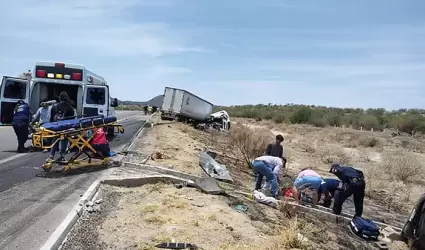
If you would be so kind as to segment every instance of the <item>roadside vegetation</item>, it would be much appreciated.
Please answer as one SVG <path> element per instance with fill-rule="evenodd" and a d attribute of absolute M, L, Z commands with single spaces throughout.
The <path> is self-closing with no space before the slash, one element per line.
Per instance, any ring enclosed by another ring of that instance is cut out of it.
<path fill-rule="evenodd" d="M 385 129 L 394 129 L 408 134 L 412 136 L 425 133 L 425 110 L 419 109 L 401 109 L 393 111 L 388 111 L 381 108 L 372 109 L 336 108 L 311 105 L 312 106 L 291 104 L 283 105 L 277 105 L 273 104 L 265 105 L 250 105 L 223 107 L 216 107 L 216 110 L 226 109 L 231 117 L 251 118 L 257 121 L 270 120 L 278 124 L 282 123 L 291 124 L 309 124 L 318 127 L 334 126 L 339 127 L 350 127 L 354 129 L 381 131 Z"/>

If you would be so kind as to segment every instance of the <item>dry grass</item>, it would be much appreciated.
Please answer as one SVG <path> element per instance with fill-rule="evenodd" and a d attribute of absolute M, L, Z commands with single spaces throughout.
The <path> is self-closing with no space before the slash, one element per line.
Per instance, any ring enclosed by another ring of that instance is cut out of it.
<path fill-rule="evenodd" d="M 232 126 L 231 130 L 229 134 L 229 145 L 233 146 L 235 150 L 237 150 L 240 157 L 241 157 L 248 163 L 255 158 L 264 154 L 265 150 L 267 146 L 273 139 L 273 134 L 269 130 L 265 129 L 253 129 L 243 125 L 237 124 Z"/>
<path fill-rule="evenodd" d="M 342 149 L 338 147 L 332 146 L 328 147 L 326 147 L 320 148 L 317 155 L 318 155 L 323 163 L 326 164 L 338 163 L 344 165 L 349 165 L 351 161 L 351 157 Z"/>
<path fill-rule="evenodd" d="M 312 236 L 321 230 L 314 225 L 305 221 L 294 218 L 293 220 L 289 221 L 289 225 L 278 230 L 276 234 L 271 236 L 268 240 L 260 245 L 245 243 L 247 244 L 243 244 L 227 243 L 220 246 L 219 250 L 231 250 L 254 249 L 270 250 L 281 249 L 314 249 L 311 241 L 310 241 L 308 236 Z"/>
<path fill-rule="evenodd" d="M 325 177 L 329 176 L 328 169 L 331 163 L 352 165 L 365 171 L 367 183 L 367 197 L 375 203 L 382 205 L 387 211 L 401 211 L 409 207 L 416 197 L 414 190 L 417 190 L 417 164 L 423 157 L 417 154 L 412 154 L 410 149 L 400 149 L 402 141 L 379 133 L 365 132 L 336 128 L 318 128 L 302 125 L 277 125 L 248 122 L 249 126 L 244 126 L 244 120 L 238 124 L 232 124 L 232 129 L 228 133 L 218 132 L 203 132 L 183 124 L 171 124 L 154 127 L 154 136 L 148 140 L 155 145 L 155 149 L 164 155 L 154 161 L 160 165 L 172 165 L 175 170 L 192 173 L 195 166 L 199 169 L 199 150 L 205 147 L 217 153 L 216 161 L 227 166 L 235 183 L 252 189 L 253 175 L 246 162 L 264 153 L 267 144 L 273 141 L 276 134 L 282 134 L 285 139 L 284 144 L 285 152 L 291 172 L 295 174 L 302 168 L 311 166 Z M 293 208 L 284 205 L 278 210 L 288 219 L 283 221 L 285 225 L 280 225 L 268 230 L 266 234 L 257 233 L 258 242 L 254 242 L 242 232 L 230 232 L 225 228 L 217 228 L 217 230 L 231 236 L 225 240 L 226 244 L 221 243 L 214 249 L 288 249 L 292 248 L 309 249 L 317 242 L 324 239 L 323 235 L 317 236 L 318 226 L 296 219 L 297 215 Z M 195 230 L 206 230 L 206 225 L 214 227 L 223 222 L 218 214 L 228 210 L 221 207 L 219 211 L 214 207 L 207 212 L 200 213 L 193 210 L 194 206 L 186 200 L 178 203 L 174 196 L 164 196 L 162 200 L 137 209 L 143 214 L 145 223 L 151 226 L 164 229 L 165 225 L 185 223 Z M 188 217 L 184 222 L 163 215 L 163 211 L 169 212 Z M 163 186 L 154 186 L 146 188 L 148 192 L 154 194 L 158 192 L 163 197 Z M 366 217 L 376 212 L 365 207 Z M 298 232 L 310 240 L 306 242 L 299 238 Z M 400 154 L 387 154 L 398 149 Z M 174 237 L 173 234 L 162 232 L 168 237 Z M 185 236 L 184 239 L 195 240 L 193 237 Z M 208 202 L 204 202 L 206 208 L 212 205 Z"/>
<path fill-rule="evenodd" d="M 400 181 L 404 183 L 412 183 L 423 179 L 424 175 L 424 164 L 416 154 L 405 152 L 399 150 L 391 152 L 386 152 L 383 156 L 382 168 L 386 169 L 391 181 Z"/>

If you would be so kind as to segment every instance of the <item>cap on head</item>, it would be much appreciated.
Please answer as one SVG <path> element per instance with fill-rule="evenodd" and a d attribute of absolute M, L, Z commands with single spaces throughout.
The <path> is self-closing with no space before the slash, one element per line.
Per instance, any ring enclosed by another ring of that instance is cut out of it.
<path fill-rule="evenodd" d="M 18 100 L 17 103 L 19 105 L 26 103 L 22 100 Z"/>
<path fill-rule="evenodd" d="M 332 171 L 335 167 L 339 167 L 341 165 L 337 163 L 333 163 L 330 168 L 329 172 L 333 172 Z"/>

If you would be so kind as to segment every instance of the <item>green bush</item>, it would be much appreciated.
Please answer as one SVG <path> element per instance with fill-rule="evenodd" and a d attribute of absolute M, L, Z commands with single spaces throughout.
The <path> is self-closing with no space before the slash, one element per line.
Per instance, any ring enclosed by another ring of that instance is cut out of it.
<path fill-rule="evenodd" d="M 399 131 L 414 135 L 419 132 L 425 135 L 425 110 L 413 109 L 410 110 L 404 109 L 389 111 L 380 108 L 374 109 L 335 108 L 331 107 L 299 105 L 290 104 L 282 105 L 249 105 L 225 107 L 216 107 L 216 111 L 226 109 L 230 116 L 256 119 L 257 121 L 264 120 L 272 120 L 276 123 L 310 124 L 318 127 L 333 126 L 341 126 L 352 127 L 355 129 L 373 130 L 377 131 L 387 128 L 398 129 Z"/>

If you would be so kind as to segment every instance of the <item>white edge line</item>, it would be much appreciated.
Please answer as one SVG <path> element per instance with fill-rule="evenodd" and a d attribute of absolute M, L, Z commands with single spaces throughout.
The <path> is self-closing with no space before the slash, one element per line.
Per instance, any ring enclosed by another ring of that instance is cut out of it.
<path fill-rule="evenodd" d="M 73 208 L 67 215 L 60 225 L 59 225 L 45 243 L 39 250 L 55 250 L 60 248 L 67 236 L 82 214 L 85 203 L 93 198 L 97 192 L 100 186 L 102 177 L 94 182 L 84 194 Z M 145 122 L 142 127 L 143 128 L 145 123 L 150 120 L 153 115 L 152 113 Z M 139 137 L 137 135 L 133 142 Z"/>
<path fill-rule="evenodd" d="M 82 214 L 85 203 L 94 197 L 97 192 L 100 185 L 100 180 L 97 180 L 90 186 L 84 194 L 79 201 L 67 215 L 60 225 L 56 229 L 45 243 L 39 250 L 55 250 L 59 248 L 68 234 L 71 230 L 79 218 Z"/>
<path fill-rule="evenodd" d="M 0 160 L 0 164 L 4 164 L 5 163 L 16 159 L 22 157 L 26 155 L 28 155 L 28 153 L 19 153 L 21 154 L 17 154 L 7 158 Z"/>

